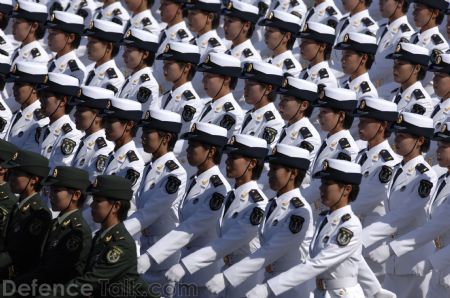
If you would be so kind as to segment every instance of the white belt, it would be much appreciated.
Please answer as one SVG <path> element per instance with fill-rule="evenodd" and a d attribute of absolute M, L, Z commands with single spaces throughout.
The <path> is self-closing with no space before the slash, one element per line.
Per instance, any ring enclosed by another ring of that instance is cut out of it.
<path fill-rule="evenodd" d="M 344 288 L 352 287 L 356 285 L 357 285 L 357 278 L 351 277 L 347 278 L 345 278 L 329 280 L 326 280 L 318 278 L 316 280 L 316 287 L 321 290 L 325 291 L 326 290 L 330 290 Z"/>

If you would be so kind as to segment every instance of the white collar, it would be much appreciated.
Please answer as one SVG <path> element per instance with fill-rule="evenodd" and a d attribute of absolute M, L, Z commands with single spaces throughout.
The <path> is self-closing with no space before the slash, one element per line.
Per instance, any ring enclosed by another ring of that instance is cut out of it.
<path fill-rule="evenodd" d="M 178 103 L 183 97 L 183 92 L 187 90 L 188 89 L 192 90 L 193 89 L 191 81 L 188 81 L 182 85 L 171 91 L 170 92 L 172 96 L 172 99 L 176 100 Z"/>
<path fill-rule="evenodd" d="M 294 188 L 294 189 L 282 194 L 278 197 L 276 197 L 276 200 L 277 206 L 284 207 L 288 206 L 292 198 L 297 197 L 301 198 L 301 192 L 300 194 L 299 188 Z"/>
<path fill-rule="evenodd" d="M 327 145 L 334 148 L 337 144 L 340 139 L 346 137 L 344 138 L 349 138 L 347 137 L 351 136 L 348 130 L 344 129 L 326 138 L 326 141 Z"/>
<path fill-rule="evenodd" d="M 61 128 L 64 124 L 72 122 L 69 115 L 66 114 L 64 115 L 51 124 L 49 126 L 49 130 L 54 132 L 54 133 L 58 134 L 61 132 Z"/>
<path fill-rule="evenodd" d="M 60 69 L 64 69 L 66 66 L 68 61 L 76 58 L 76 56 L 75 51 L 71 51 L 55 59 L 54 60 L 54 61 L 56 68 Z"/>
<path fill-rule="evenodd" d="M 327 60 L 325 60 L 321 62 L 311 66 L 308 68 L 308 72 L 315 75 L 316 74 L 322 69 L 324 68 L 328 69 L 329 68 L 329 64 Z"/>
<path fill-rule="evenodd" d="M 101 78 L 102 78 L 105 76 L 106 72 L 109 68 L 116 68 L 116 64 L 114 59 L 112 59 L 94 68 L 94 72 Z M 95 66 L 95 64 L 93 65 Z"/>
<path fill-rule="evenodd" d="M 248 39 L 246 40 L 240 44 L 239 44 L 234 47 L 233 47 L 230 49 L 233 55 L 234 54 L 242 51 L 246 48 L 253 48 L 253 45 L 250 39 Z"/>
<path fill-rule="evenodd" d="M 364 73 L 352 80 L 348 79 L 350 80 L 348 81 L 350 89 L 356 92 L 358 92 L 360 88 L 361 83 L 365 81 L 369 84 L 370 80 L 369 73 L 367 72 L 365 73 Z"/>
<path fill-rule="evenodd" d="M 216 30 L 211 30 L 199 36 L 197 36 L 196 41 L 197 41 L 197 45 L 200 46 L 206 47 L 208 44 L 210 38 L 215 38 L 220 40 L 220 38 L 217 33 Z"/>
<path fill-rule="evenodd" d="M 125 160 L 127 153 L 127 152 L 131 150 L 136 151 L 136 147 L 134 142 L 132 139 L 131 141 L 123 145 L 115 151 L 114 150 L 114 155 L 115 157 L 118 156 L 120 162 L 122 162 Z"/>
<path fill-rule="evenodd" d="M 90 149 L 94 146 L 96 141 L 99 137 L 104 137 L 105 139 L 105 130 L 103 129 L 101 129 L 89 135 L 86 135 L 85 139 L 83 141 L 86 147 L 89 147 Z"/>
<path fill-rule="evenodd" d="M 347 205 L 343 207 L 336 210 L 331 213 L 327 214 L 327 219 L 328 223 L 335 225 L 336 225 L 340 222 L 343 215 L 352 213 L 351 206 L 349 205 Z"/>
<path fill-rule="evenodd" d="M 235 197 L 239 199 L 244 201 L 247 200 L 249 192 L 249 191 L 254 189 L 259 190 L 259 188 L 257 182 L 253 180 L 252 180 L 248 182 L 242 185 L 241 185 L 234 190 Z"/>

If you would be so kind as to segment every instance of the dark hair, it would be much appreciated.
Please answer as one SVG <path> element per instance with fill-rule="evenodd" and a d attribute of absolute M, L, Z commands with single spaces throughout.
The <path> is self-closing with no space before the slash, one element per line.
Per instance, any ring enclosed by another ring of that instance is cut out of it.
<path fill-rule="evenodd" d="M 403 1 L 402 4 L 402 11 L 405 15 L 407 13 L 409 6 L 409 1 L 407 0 L 394 0 L 398 3 L 401 3 L 399 2 Z"/>
<path fill-rule="evenodd" d="M 3 19 L 2 17 L 0 24 L 0 29 L 5 30 L 8 25 L 9 21 L 9 16 L 7 14 L 3 13 L 0 13 L 1 14 L 3 15 Z"/>
<path fill-rule="evenodd" d="M 252 36 L 254 32 L 255 28 L 255 24 L 250 22 L 250 25 L 251 23 L 248 33 L 247 31 L 247 35 L 246 37 L 250 39 Z M 243 21 L 241 19 L 242 24 L 243 23 L 247 21 Z"/>
<path fill-rule="evenodd" d="M 165 137 L 166 135 L 170 135 L 171 137 L 171 139 L 168 145 L 168 150 L 171 151 L 172 151 L 178 139 L 177 134 L 169 132 L 167 132 L 157 131 L 158 136 L 161 138 Z"/>
<path fill-rule="evenodd" d="M 444 12 L 443 11 L 439 11 L 438 16 L 436 18 L 436 24 L 439 25 L 442 23 L 445 16 Z"/>
<path fill-rule="evenodd" d="M 238 82 L 238 78 L 236 77 L 231 77 L 230 86 L 229 86 L 231 90 L 234 90 L 235 89 Z"/>
<path fill-rule="evenodd" d="M 128 122 L 131 121 L 133 125 L 132 129 L 131 130 L 131 134 L 133 138 L 136 136 L 138 128 L 140 128 L 137 125 L 136 121 L 130 120 L 119 119 L 120 123 L 123 125 L 124 125 Z"/>
<path fill-rule="evenodd" d="M 83 206 L 87 196 L 86 197 L 86 193 L 80 190 L 81 194 L 79 200 L 77 202 L 77 207 L 79 207 L 79 208 Z M 78 189 L 71 188 L 67 188 L 67 190 L 69 193 L 69 194 L 73 195 L 77 190 Z"/>
<path fill-rule="evenodd" d="M 356 200 L 359 193 L 360 187 L 359 185 L 355 184 L 350 184 L 352 188 L 352 189 L 348 197 L 350 203 L 351 202 L 352 202 Z"/>
<path fill-rule="evenodd" d="M 329 60 L 331 58 L 332 48 L 333 50 L 333 45 L 329 44 L 326 44 L 326 46 L 324 52 L 324 56 L 325 60 Z"/>
<path fill-rule="evenodd" d="M 37 40 L 39 40 L 43 38 L 46 32 L 46 28 L 43 23 L 38 23 L 38 27 L 35 33 L 35 36 Z"/>
<path fill-rule="evenodd" d="M 200 143 L 203 148 L 208 149 L 215 148 L 215 154 L 213 157 L 213 162 L 217 165 L 219 165 L 221 162 L 223 152 L 222 148 L 218 147 L 218 146 L 201 143 Z"/>
<path fill-rule="evenodd" d="M 154 2 L 154 0 L 147 0 L 147 4 L 148 8 L 151 8 L 153 6 Z"/>
<path fill-rule="evenodd" d="M 421 146 L 421 152 L 425 153 L 429 151 L 430 145 L 431 141 L 430 143 L 430 138 L 426 137 L 424 137 L 424 142 Z"/>
<path fill-rule="evenodd" d="M 118 212 L 118 217 L 120 221 L 122 221 L 126 220 L 128 216 L 128 212 L 131 206 L 130 201 L 126 200 L 121 200 L 119 201 L 121 205 L 121 206 Z M 112 204 L 116 203 L 112 200 L 107 200 Z"/>
<path fill-rule="evenodd" d="M 120 48 L 120 45 L 116 43 L 111 42 L 113 47 L 112 50 L 111 55 L 113 58 L 116 57 L 119 52 Z"/>
<path fill-rule="evenodd" d="M 345 116 L 343 124 L 344 129 L 350 129 L 352 126 L 354 119 L 354 117 L 351 112 L 345 112 Z"/>
<path fill-rule="evenodd" d="M 370 6 L 372 2 L 372 0 L 364 0 L 365 4 L 365 5 L 367 8 L 370 7 Z"/>
<path fill-rule="evenodd" d="M 422 65 L 420 65 L 420 69 L 417 76 L 417 80 L 420 81 L 424 79 L 427 73 L 427 67 Z"/>
<path fill-rule="evenodd" d="M 153 66 L 155 59 L 155 53 L 153 52 L 148 51 L 148 57 L 142 61 L 148 66 Z M 141 52 L 145 52 L 145 50 L 140 50 Z"/>
<path fill-rule="evenodd" d="M 291 37 L 290 38 L 287 42 L 286 46 L 288 50 L 292 50 L 294 44 L 296 40 L 297 35 L 291 32 L 290 31 L 289 33 L 291 33 Z M 279 29 L 278 29 L 283 36 L 287 34 L 287 33 L 289 32 Z"/>
<path fill-rule="evenodd" d="M 375 56 L 372 54 L 370 54 L 359 52 L 355 52 L 359 55 L 358 56 L 362 57 L 365 54 L 367 55 L 367 60 L 365 64 L 365 67 L 369 70 L 370 70 L 375 60 Z"/>
<path fill-rule="evenodd" d="M 195 75 L 196 71 L 195 67 L 197 67 L 194 64 L 186 62 L 174 61 L 181 67 L 179 68 L 184 68 L 187 64 L 191 64 L 191 68 L 188 74 L 187 79 L 189 81 L 191 81 Z"/>
<path fill-rule="evenodd" d="M 208 12 L 213 14 L 212 24 L 212 28 L 215 29 L 217 29 L 219 27 L 220 23 L 220 14 L 216 12 L 212 13 L 214 12 Z"/>
<path fill-rule="evenodd" d="M 81 35 L 77 34 L 74 34 L 75 37 L 73 43 L 72 41 L 71 45 L 73 49 L 77 49 L 79 47 L 81 40 Z M 66 37 L 67 36 L 71 33 L 65 33 Z"/>
<path fill-rule="evenodd" d="M 256 165 L 252 172 L 252 180 L 259 180 L 260 177 L 264 168 L 264 161 L 260 159 L 256 159 Z"/>
<path fill-rule="evenodd" d="M 297 170 L 297 176 L 295 178 L 294 183 L 296 187 L 300 187 L 300 185 L 301 185 L 303 181 L 305 176 L 306 176 L 306 170 L 299 169 L 295 169 Z"/>

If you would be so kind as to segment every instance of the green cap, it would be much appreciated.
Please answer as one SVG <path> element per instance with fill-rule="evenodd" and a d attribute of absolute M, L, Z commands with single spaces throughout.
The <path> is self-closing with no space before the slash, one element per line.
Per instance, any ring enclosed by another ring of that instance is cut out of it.
<path fill-rule="evenodd" d="M 108 199 L 113 200 L 122 200 L 131 201 L 133 193 L 131 181 L 125 178 L 119 176 L 113 175 L 101 175 L 96 177 L 96 179 L 92 185 L 88 188 L 87 192 L 95 196 L 102 196 Z"/>
<path fill-rule="evenodd" d="M 2 139 L 0 139 L 0 161 L 5 162 L 5 161 L 9 161 L 19 149 L 19 148 L 14 145 L 13 144 Z"/>
<path fill-rule="evenodd" d="M 31 151 L 23 150 L 18 150 L 9 161 L 4 162 L 1 166 L 5 168 L 17 168 L 30 174 L 38 176 L 42 178 L 47 178 L 50 169 L 49 166 L 49 160 L 37 153 Z"/>
<path fill-rule="evenodd" d="M 87 172 L 83 170 L 73 167 L 61 166 L 57 166 L 53 171 L 52 175 L 48 176 L 44 184 L 45 185 L 49 185 L 66 187 L 75 189 L 80 190 L 84 193 L 87 189 L 90 184 L 89 176 Z"/>

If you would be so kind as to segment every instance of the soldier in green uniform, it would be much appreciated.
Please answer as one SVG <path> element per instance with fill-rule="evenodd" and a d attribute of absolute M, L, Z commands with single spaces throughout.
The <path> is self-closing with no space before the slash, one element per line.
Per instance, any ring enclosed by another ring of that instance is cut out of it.
<path fill-rule="evenodd" d="M 16 197 L 14 195 L 11 191 L 8 183 L 7 182 L 8 170 L 0 166 L 0 259 L 5 253 L 5 255 L 9 254 L 5 251 L 5 234 L 7 226 L 8 221 L 12 210 L 17 201 Z M 0 139 L 0 162 L 6 162 L 10 160 L 19 149 L 14 145 L 4 140 Z M 8 272 L 7 268 L 3 268 L 0 271 L 0 280 L 8 279 Z"/>
<path fill-rule="evenodd" d="M 52 210 L 60 212 L 57 218 L 54 219 L 46 241 L 43 247 L 43 255 L 40 263 L 36 270 L 30 272 L 18 282 L 29 283 L 35 278 L 39 284 L 45 283 L 50 284 L 60 283 L 65 284 L 70 280 L 83 274 L 91 246 L 92 239 L 91 235 L 92 233 L 88 225 L 82 216 L 82 212 L 79 208 L 83 206 L 86 196 L 86 191 L 90 183 L 88 172 L 73 167 L 59 166 L 54 169 L 52 175 L 47 178 L 44 184 L 50 186 L 49 196 Z"/>
<path fill-rule="evenodd" d="M 81 293 L 82 289 L 86 289 L 86 285 L 90 285 L 92 290 L 91 297 L 146 297 L 153 296 L 148 292 L 148 287 L 144 286 L 137 272 L 137 259 L 135 242 L 123 224 L 130 207 L 130 202 L 133 194 L 131 181 L 125 178 L 113 175 L 100 175 L 88 189 L 88 193 L 92 194 L 93 200 L 91 207 L 93 220 L 100 224 L 101 228 L 95 234 L 84 274 L 70 281 L 68 285 L 73 292 L 75 288 Z"/>
<path fill-rule="evenodd" d="M 48 230 L 51 224 L 51 214 L 48 208 L 44 204 L 38 192 L 40 191 L 43 179 L 47 177 L 49 170 L 49 163 L 48 159 L 36 153 L 30 151 L 20 150 L 8 161 L 1 164 L 2 168 L 10 169 L 9 178 L 9 184 L 13 193 L 18 194 L 18 204 L 14 205 L 5 234 L 5 250 L 7 253 L 2 254 L 0 258 L 0 270 L 8 268 L 10 272 L 10 278 L 15 278 L 20 279 L 21 275 L 29 272 L 34 269 L 39 262 L 41 257 L 41 249 Z"/>

